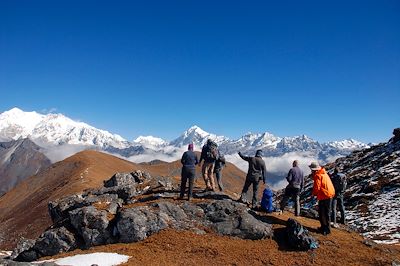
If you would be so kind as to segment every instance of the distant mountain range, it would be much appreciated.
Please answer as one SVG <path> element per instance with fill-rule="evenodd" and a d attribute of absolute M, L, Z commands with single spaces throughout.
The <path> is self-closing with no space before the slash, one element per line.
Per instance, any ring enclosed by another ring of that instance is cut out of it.
<path fill-rule="evenodd" d="M 189 143 L 194 143 L 196 150 L 200 150 L 208 139 L 214 140 L 219 146 L 220 151 L 226 155 L 227 160 L 237 165 L 241 170 L 246 170 L 247 164 L 237 156 L 237 152 L 241 151 L 245 154 L 253 155 L 257 149 L 263 149 L 265 157 L 272 158 L 267 164 L 268 170 L 273 173 L 282 173 L 288 170 L 293 159 L 299 159 L 304 162 L 303 167 L 311 160 L 319 160 L 322 164 L 332 161 L 339 157 L 348 155 L 351 151 L 365 148 L 369 146 L 353 139 L 323 143 L 313 140 L 305 135 L 292 137 L 277 137 L 267 132 L 263 133 L 248 133 L 238 139 L 232 140 L 227 137 L 208 133 L 197 126 L 193 126 L 184 132 L 177 138 L 171 141 L 167 141 L 157 137 L 149 136 L 141 136 L 132 141 L 127 140 L 116 134 L 101 130 L 82 122 L 75 121 L 61 114 L 40 114 L 36 112 L 24 112 L 16 107 L 0 114 L 0 140 L 7 141 L 28 137 L 43 149 L 43 151 L 53 162 L 61 160 L 79 151 L 87 149 L 95 149 L 104 151 L 127 158 L 135 162 L 142 162 L 156 160 L 173 161 L 179 158 Z"/>

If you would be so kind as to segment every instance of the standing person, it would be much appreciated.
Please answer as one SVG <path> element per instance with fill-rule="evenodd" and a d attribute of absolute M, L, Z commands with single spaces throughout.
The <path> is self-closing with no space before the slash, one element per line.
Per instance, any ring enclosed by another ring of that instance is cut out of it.
<path fill-rule="evenodd" d="M 316 196 L 318 201 L 318 208 L 319 218 L 321 226 L 318 230 L 324 235 L 330 234 L 330 212 L 332 199 L 335 194 L 335 190 L 332 183 L 330 178 L 325 169 L 319 166 L 318 162 L 312 162 L 309 166 L 312 172 L 312 177 L 314 182 L 313 187 L 312 195 Z"/>
<path fill-rule="evenodd" d="M 195 167 L 198 163 L 198 159 L 197 155 L 193 152 L 194 146 L 193 148 L 193 144 L 189 144 L 188 147 L 188 151 L 184 152 L 184 153 L 181 159 L 182 166 L 181 179 L 180 199 L 183 199 L 185 193 L 187 180 L 189 180 L 189 184 L 188 199 L 189 201 L 191 199 L 193 191 L 193 186 L 195 175 Z"/>
<path fill-rule="evenodd" d="M 200 165 L 203 160 L 204 160 L 204 162 L 202 168 L 202 175 L 206 185 L 206 190 L 213 191 L 215 191 L 215 184 L 213 176 L 214 164 L 217 158 L 218 154 L 217 144 L 210 139 L 208 139 L 207 142 L 202 148 L 199 165 Z"/>
<path fill-rule="evenodd" d="M 292 164 L 293 167 L 290 169 L 286 178 L 289 183 L 286 187 L 285 190 L 283 198 L 281 202 L 280 207 L 281 213 L 282 213 L 287 204 L 289 197 L 290 199 L 291 197 L 294 202 L 295 206 L 295 216 L 299 216 L 300 214 L 300 193 L 304 186 L 304 176 L 303 172 L 298 166 L 298 162 L 296 159 Z"/>
<path fill-rule="evenodd" d="M 214 168 L 214 172 L 216 176 L 217 183 L 220 191 L 223 191 L 222 176 L 222 170 L 226 163 L 225 157 L 218 151 L 218 156 L 215 162 Z"/>
<path fill-rule="evenodd" d="M 334 227 L 337 227 L 337 207 L 338 205 L 341 216 L 340 214 L 340 222 L 341 224 L 345 224 L 345 211 L 343 199 L 344 193 L 346 189 L 347 185 L 346 175 L 340 172 L 340 169 L 337 167 L 335 167 L 334 172 L 331 178 L 335 191 L 335 195 L 332 201 L 332 211 L 331 218 Z"/>
<path fill-rule="evenodd" d="M 248 171 L 243 189 L 241 195 L 239 199 L 240 202 L 246 202 L 245 199 L 248 189 L 253 184 L 253 188 L 252 207 L 253 209 L 257 207 L 258 200 L 257 199 L 257 195 L 259 183 L 260 180 L 263 180 L 264 184 L 266 184 L 266 168 L 264 160 L 262 158 L 262 150 L 257 150 L 255 156 L 256 157 L 251 157 L 243 156 L 241 152 L 238 153 L 241 158 L 249 163 Z"/>

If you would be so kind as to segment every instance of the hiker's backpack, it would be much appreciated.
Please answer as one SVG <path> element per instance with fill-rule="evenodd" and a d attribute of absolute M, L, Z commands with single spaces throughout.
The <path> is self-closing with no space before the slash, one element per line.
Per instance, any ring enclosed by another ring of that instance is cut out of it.
<path fill-rule="evenodd" d="M 275 209 L 273 206 L 273 197 L 274 195 L 272 190 L 268 188 L 265 188 L 263 192 L 263 193 L 261 201 L 261 208 L 268 213 L 275 211 Z"/>
<path fill-rule="evenodd" d="M 295 220 L 291 218 L 289 218 L 287 222 L 286 230 L 287 232 L 288 242 L 291 246 L 297 250 L 301 250 L 306 251 L 304 250 L 314 249 L 318 248 L 319 245 L 315 238 L 310 235 L 307 229 L 303 227 L 300 223 Z"/>
<path fill-rule="evenodd" d="M 213 142 L 211 142 L 211 143 L 207 145 L 206 158 L 208 160 L 216 160 L 218 156 L 218 151 L 217 144 Z"/>
<path fill-rule="evenodd" d="M 334 174 L 332 182 L 334 186 L 336 195 L 337 194 L 343 194 L 345 191 L 347 186 L 347 182 L 345 174 L 341 173 L 336 173 L 338 174 Z"/>

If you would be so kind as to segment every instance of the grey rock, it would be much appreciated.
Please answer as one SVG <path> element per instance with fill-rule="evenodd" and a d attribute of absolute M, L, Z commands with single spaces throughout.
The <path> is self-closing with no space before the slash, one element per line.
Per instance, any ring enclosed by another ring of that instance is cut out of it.
<path fill-rule="evenodd" d="M 87 205 L 88 204 L 84 202 L 84 198 L 80 195 L 73 195 L 71 196 L 65 197 L 56 201 L 50 201 L 48 204 L 48 210 L 53 223 L 57 223 L 67 218 L 68 218 L 68 212 L 73 209 L 79 208 Z"/>
<path fill-rule="evenodd" d="M 211 223 L 211 227 L 219 234 L 239 237 L 245 239 L 261 239 L 273 236 L 273 231 L 271 225 L 258 220 L 247 211 L 247 209 L 243 205 L 236 202 L 226 200 L 224 201 L 215 201 L 209 204 L 205 209 L 206 217 Z"/>
<path fill-rule="evenodd" d="M 135 185 L 135 178 L 130 174 L 132 173 L 116 173 L 108 180 L 104 181 L 104 187 L 110 187 L 128 185 Z"/>
<path fill-rule="evenodd" d="M 51 229 L 42 234 L 36 242 L 33 248 L 42 256 L 50 256 L 55 255 L 62 252 L 66 252 L 77 248 L 77 244 L 74 235 L 64 227 L 59 228 Z"/>
<path fill-rule="evenodd" d="M 13 251 L 10 257 L 12 260 L 21 261 L 26 261 L 28 262 L 36 260 L 39 256 L 35 250 L 33 248 L 35 244 L 34 240 L 22 238 L 18 243 L 17 246 Z"/>
<path fill-rule="evenodd" d="M 87 247 L 92 246 L 111 243 L 111 235 L 109 227 L 109 221 L 107 217 L 107 211 L 101 210 L 97 210 L 94 206 L 89 206 L 74 210 L 70 212 L 70 219 L 72 225 L 78 233 L 84 240 Z"/>
<path fill-rule="evenodd" d="M 168 227 L 168 222 L 167 224 L 168 217 L 164 217 L 167 215 L 160 215 L 160 213 L 154 213 L 149 207 L 145 206 L 138 207 L 127 209 L 121 211 L 120 216 L 116 224 L 117 231 L 119 235 L 119 241 L 124 243 L 135 242 L 140 241 L 157 232 Z"/>

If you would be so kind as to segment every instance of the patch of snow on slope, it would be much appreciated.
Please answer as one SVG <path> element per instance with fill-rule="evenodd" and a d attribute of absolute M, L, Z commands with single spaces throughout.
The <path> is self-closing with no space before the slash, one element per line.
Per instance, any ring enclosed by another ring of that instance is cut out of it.
<path fill-rule="evenodd" d="M 116 253 L 103 253 L 99 252 L 101 253 L 96 253 L 77 255 L 54 260 L 49 260 L 59 265 L 85 266 L 97 265 L 100 266 L 107 266 L 118 265 L 124 263 L 128 261 L 130 257 L 125 255 L 121 255 Z M 44 261 L 40 261 L 36 263 L 41 263 Z"/>

